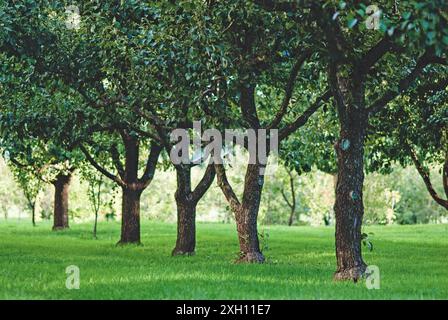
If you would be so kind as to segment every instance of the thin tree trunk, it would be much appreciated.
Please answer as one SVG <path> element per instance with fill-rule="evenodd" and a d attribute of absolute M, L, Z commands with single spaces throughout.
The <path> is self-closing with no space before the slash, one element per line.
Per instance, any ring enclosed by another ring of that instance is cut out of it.
<path fill-rule="evenodd" d="M 34 228 L 36 226 L 36 222 L 35 215 L 36 204 L 34 204 L 36 203 L 32 204 L 32 224 Z"/>
<path fill-rule="evenodd" d="M 68 213 L 69 188 L 72 176 L 71 172 L 67 174 L 61 173 L 57 177 L 53 184 L 55 188 L 54 203 L 54 221 L 53 230 L 61 230 L 69 228 Z"/>
<path fill-rule="evenodd" d="M 98 212 L 95 212 L 94 227 L 93 231 L 93 235 L 94 239 L 97 239 L 97 230 L 98 216 Z"/>
<path fill-rule="evenodd" d="M 294 183 L 294 178 L 291 172 L 288 172 L 290 180 L 290 185 L 292 197 L 292 202 L 290 207 L 291 209 L 291 211 L 288 223 L 289 226 L 292 226 L 294 217 L 296 210 L 296 199 Z"/>
<path fill-rule="evenodd" d="M 445 154 L 445 160 L 443 170 L 443 175 L 442 179 L 443 183 L 443 186 L 445 193 L 447 201 L 448 201 L 448 149 Z"/>
<path fill-rule="evenodd" d="M 361 228 L 364 211 L 362 190 L 364 180 L 363 161 L 365 133 L 367 118 L 358 113 L 358 117 L 349 120 L 341 126 L 340 138 L 335 146 L 338 160 L 338 173 L 336 191 L 336 199 L 334 208 L 336 219 L 336 246 L 337 268 L 334 278 L 337 280 L 359 279 L 365 271 L 366 265 L 362 259 L 361 244 Z"/>

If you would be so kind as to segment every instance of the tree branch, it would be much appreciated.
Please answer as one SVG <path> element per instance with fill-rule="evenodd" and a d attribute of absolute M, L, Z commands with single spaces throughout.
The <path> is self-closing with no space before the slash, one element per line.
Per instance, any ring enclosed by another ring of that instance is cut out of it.
<path fill-rule="evenodd" d="M 248 88 L 243 85 L 240 88 L 241 95 L 240 100 L 240 106 L 244 120 L 254 129 L 260 128 L 260 123 L 257 112 L 255 102 L 255 87 L 252 85 Z"/>
<path fill-rule="evenodd" d="M 287 198 L 287 197 L 283 188 L 282 187 L 281 192 L 282 196 L 285 201 L 290 208 L 292 209 L 293 207 L 292 205 Z"/>
<path fill-rule="evenodd" d="M 124 179 L 125 174 L 124 170 L 116 144 L 113 144 L 110 149 L 111 157 L 116 168 L 122 180 L 123 179 Z"/>
<path fill-rule="evenodd" d="M 367 74 L 372 67 L 387 53 L 393 51 L 398 51 L 403 49 L 393 42 L 393 38 L 394 39 L 400 34 L 398 30 L 391 37 L 387 35 L 369 50 L 367 52 L 359 61 L 357 69 L 360 73 Z"/>
<path fill-rule="evenodd" d="M 414 68 L 409 75 L 400 80 L 397 90 L 389 90 L 380 98 L 375 101 L 367 110 L 370 115 L 379 111 L 383 108 L 391 101 L 409 88 L 420 74 L 421 74 L 425 67 L 432 63 L 443 63 L 443 59 L 434 56 L 431 51 L 427 50 L 418 60 Z"/>
<path fill-rule="evenodd" d="M 213 163 L 209 163 L 205 172 L 202 178 L 192 193 L 193 200 L 194 202 L 198 202 L 200 200 L 210 187 L 214 180 L 216 172 L 215 167 Z M 212 162 L 212 160 L 209 161 Z"/>
<path fill-rule="evenodd" d="M 240 208 L 241 204 L 233 190 L 233 189 L 228 181 L 226 174 L 226 172 L 223 164 L 214 164 L 216 172 L 218 186 L 220 187 L 226 198 L 233 212 L 234 211 L 235 212 Z"/>
<path fill-rule="evenodd" d="M 148 156 L 146 164 L 145 170 L 142 176 L 139 180 L 139 183 L 141 183 L 143 188 L 145 188 L 149 185 L 152 180 L 154 176 L 159 156 L 163 148 L 159 145 L 154 143 L 151 143 L 151 149 Z"/>
<path fill-rule="evenodd" d="M 429 173 L 422 165 L 418 159 L 417 155 L 410 145 L 406 142 L 404 142 L 405 147 L 407 150 L 416 168 L 423 180 L 428 191 L 431 196 L 438 204 L 442 206 L 446 209 L 448 210 L 448 199 L 446 200 L 443 199 L 438 195 L 431 182 Z"/>
<path fill-rule="evenodd" d="M 293 94 L 294 88 L 298 74 L 302 66 L 306 60 L 311 56 L 312 52 L 311 50 L 305 50 L 299 57 L 296 62 L 291 69 L 288 81 L 286 85 L 284 98 L 279 110 L 271 124 L 268 127 L 268 129 L 275 128 L 280 124 L 283 118 L 286 113 L 291 99 Z"/>
<path fill-rule="evenodd" d="M 87 149 L 81 144 L 79 147 L 80 149 L 84 154 L 86 158 L 89 162 L 94 167 L 101 173 L 108 178 L 115 182 L 120 186 L 122 187 L 126 187 L 126 185 L 124 181 L 118 176 L 114 175 L 98 164 L 89 153 Z"/>
<path fill-rule="evenodd" d="M 306 124 L 309 119 L 320 107 L 321 103 L 327 101 L 332 96 L 330 90 L 327 90 L 321 97 L 317 98 L 315 102 L 306 110 L 293 122 L 283 128 L 279 132 L 279 141 L 284 139 L 294 132 L 299 128 Z"/>

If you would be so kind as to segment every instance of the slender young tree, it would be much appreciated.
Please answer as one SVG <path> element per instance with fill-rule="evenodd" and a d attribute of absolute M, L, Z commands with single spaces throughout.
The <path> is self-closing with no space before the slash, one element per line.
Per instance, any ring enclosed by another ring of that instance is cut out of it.
<path fill-rule="evenodd" d="M 14 177 L 17 182 L 22 190 L 27 202 L 28 208 L 31 213 L 31 221 L 33 226 L 36 226 L 36 207 L 39 196 L 42 189 L 42 183 L 41 179 L 34 177 L 33 173 L 20 167 L 14 166 L 10 166 L 13 172 Z"/>

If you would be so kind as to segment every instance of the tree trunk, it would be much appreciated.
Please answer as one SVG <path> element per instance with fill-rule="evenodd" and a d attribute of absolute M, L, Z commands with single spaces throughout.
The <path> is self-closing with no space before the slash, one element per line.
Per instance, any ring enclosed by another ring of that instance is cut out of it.
<path fill-rule="evenodd" d="M 442 177 L 442 182 L 446 197 L 447 202 L 448 200 L 448 149 L 445 154 L 445 160 L 443 168 Z M 447 209 L 448 211 L 448 208 L 446 208 Z"/>
<path fill-rule="evenodd" d="M 194 255 L 195 251 L 196 239 L 196 228 L 195 224 L 196 208 L 196 204 L 191 201 L 184 201 L 176 198 L 177 210 L 177 236 L 176 245 L 172 252 L 172 256 L 181 255 Z"/>
<path fill-rule="evenodd" d="M 261 198 L 261 195 L 264 182 L 264 176 L 260 174 L 260 166 L 256 164 L 249 164 L 246 171 L 245 182 L 243 197 L 243 201 L 235 213 L 240 249 L 240 257 L 237 262 L 263 263 L 265 259 L 260 249 L 257 228 L 257 220 Z"/>
<path fill-rule="evenodd" d="M 176 167 L 177 181 L 177 189 L 175 195 L 177 210 L 177 236 L 176 245 L 172 252 L 172 256 L 181 255 L 193 255 L 195 251 L 196 228 L 195 224 L 196 212 L 196 207 L 197 203 L 193 200 L 191 190 L 191 167 L 188 165 L 180 165 Z"/>
<path fill-rule="evenodd" d="M 97 239 L 97 232 L 98 216 L 98 212 L 95 212 L 94 226 L 93 231 L 93 235 L 94 239 Z"/>
<path fill-rule="evenodd" d="M 32 224 L 34 228 L 36 225 L 35 213 L 36 209 L 36 203 L 33 203 L 32 206 Z"/>
<path fill-rule="evenodd" d="M 61 230 L 69 228 L 68 215 L 69 188 L 71 180 L 72 175 L 71 173 L 67 174 L 61 173 L 57 177 L 53 184 L 55 188 L 54 203 L 54 221 L 53 230 Z"/>
<path fill-rule="evenodd" d="M 340 138 L 335 146 L 338 160 L 338 173 L 336 191 L 336 199 L 334 208 L 336 219 L 336 246 L 337 268 L 334 278 L 337 280 L 356 280 L 360 278 L 365 271 L 366 265 L 362 259 L 361 246 L 361 229 L 364 210 L 363 203 L 363 195 L 362 191 L 364 178 L 363 161 L 365 133 L 365 129 L 367 125 L 367 117 L 360 112 L 352 113 L 352 118 L 341 124 Z"/>
<path fill-rule="evenodd" d="M 139 188 L 138 178 L 139 143 L 138 139 L 126 134 L 122 136 L 125 148 L 125 166 L 124 179 L 126 186 L 122 188 L 122 217 L 121 238 L 118 243 L 119 245 L 132 244 L 141 244 L 140 237 L 140 200 L 143 189 Z"/>
<path fill-rule="evenodd" d="M 128 188 L 123 188 L 122 193 L 122 217 L 121 238 L 118 244 L 120 245 L 129 244 L 140 244 L 140 205 L 141 191 Z"/>
<path fill-rule="evenodd" d="M 290 185 L 292 197 L 291 207 L 290 205 L 291 210 L 289 219 L 288 224 L 290 226 L 292 226 L 295 213 L 296 209 L 296 199 L 294 183 L 294 177 L 292 173 L 290 172 L 288 172 L 290 179 Z"/>
<path fill-rule="evenodd" d="M 295 212 L 295 209 L 291 208 L 291 210 L 288 222 L 288 226 L 292 226 Z"/>

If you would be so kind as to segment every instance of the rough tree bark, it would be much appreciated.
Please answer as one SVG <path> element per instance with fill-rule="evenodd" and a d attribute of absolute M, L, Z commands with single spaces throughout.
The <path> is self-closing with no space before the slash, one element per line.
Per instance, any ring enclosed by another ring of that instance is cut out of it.
<path fill-rule="evenodd" d="M 365 130 L 367 122 L 367 117 L 360 112 L 352 113 L 352 118 L 341 124 L 340 137 L 335 146 L 338 160 L 338 176 L 336 184 L 336 198 L 334 209 L 336 220 L 336 248 L 337 270 L 334 276 L 335 280 L 344 280 L 351 279 L 356 280 L 362 276 L 366 269 L 366 265 L 362 259 L 361 244 L 361 229 L 363 216 L 364 212 L 363 199 L 364 166 L 363 162 L 364 150 Z"/>
<path fill-rule="evenodd" d="M 53 183 L 55 189 L 54 200 L 54 219 L 53 230 L 61 230 L 69 228 L 68 213 L 69 189 L 70 184 L 72 176 L 72 173 L 59 173 Z"/>
<path fill-rule="evenodd" d="M 260 249 L 257 226 L 258 215 L 264 181 L 264 176 L 260 174 L 260 166 L 256 164 L 249 164 L 246 171 L 244 189 L 242 203 L 239 208 L 235 212 L 240 249 L 240 257 L 238 262 L 264 262 L 265 259 Z"/>
<path fill-rule="evenodd" d="M 122 190 L 122 215 L 121 236 L 120 241 L 117 243 L 121 245 L 128 244 L 140 244 L 140 199 L 142 190 L 136 189 L 132 189 L 128 187 L 124 187 Z"/>

